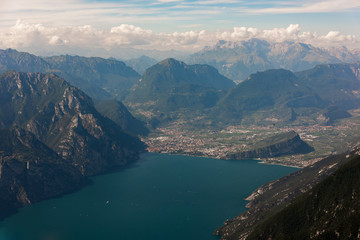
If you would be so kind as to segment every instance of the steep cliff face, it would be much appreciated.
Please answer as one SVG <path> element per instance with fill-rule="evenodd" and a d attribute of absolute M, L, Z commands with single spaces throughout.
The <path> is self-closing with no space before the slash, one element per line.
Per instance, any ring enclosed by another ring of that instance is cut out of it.
<path fill-rule="evenodd" d="M 62 79 L 52 74 L 28 73 L 8 72 L 0 77 L 0 99 L 2 103 L 0 107 L 0 127 L 6 128 L 16 125 L 21 127 L 32 133 L 41 141 L 52 149 L 67 162 L 79 169 L 83 175 L 88 176 L 104 172 L 110 168 L 121 166 L 136 159 L 144 147 L 143 143 L 137 138 L 124 133 L 119 126 L 96 111 L 92 101 L 89 97 L 77 88 L 73 87 Z"/>
<path fill-rule="evenodd" d="M 246 239 L 249 234 L 253 231 L 258 224 L 260 224 L 269 217 L 282 210 L 293 200 L 302 194 L 310 190 L 317 184 L 335 172 L 337 169 L 350 161 L 354 158 L 358 158 L 360 148 L 355 148 L 351 152 L 330 156 L 312 165 L 307 167 L 262 186 L 253 192 L 246 200 L 250 201 L 246 206 L 248 210 L 231 220 L 226 221 L 223 226 L 217 229 L 214 234 L 219 235 L 225 240 Z M 302 240 L 307 238 L 298 238 Z"/>
<path fill-rule="evenodd" d="M 0 131 L 0 220 L 19 207 L 34 203 L 47 198 L 57 196 L 81 188 L 85 183 L 85 179 L 78 169 L 69 164 L 64 163 L 62 159 L 52 150 L 42 143 L 30 132 L 17 128 L 13 128 Z"/>
<path fill-rule="evenodd" d="M 119 126 L 96 111 L 92 101 L 89 97 L 77 88 L 73 87 L 62 79 L 52 74 L 28 73 L 21 73 L 12 71 L 0 76 L 0 215 L 0 219 L 15 210 L 16 208 L 78 189 L 85 184 L 86 177 L 102 173 L 127 164 L 137 159 L 140 152 L 144 150 L 144 145 L 137 137 L 131 136 L 121 130 Z"/>
<path fill-rule="evenodd" d="M 314 150 L 313 148 L 303 141 L 302 141 L 297 133 L 293 131 L 289 132 L 283 133 L 267 139 L 257 144 L 255 148 L 248 151 L 244 151 L 233 154 L 230 154 L 226 157 L 229 159 L 241 159 L 262 158 L 277 157 L 285 155 L 298 154 L 308 153 Z"/>

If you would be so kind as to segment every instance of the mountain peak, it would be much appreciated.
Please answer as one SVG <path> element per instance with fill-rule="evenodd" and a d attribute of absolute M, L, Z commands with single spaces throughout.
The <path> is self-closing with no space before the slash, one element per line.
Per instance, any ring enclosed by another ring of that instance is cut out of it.
<path fill-rule="evenodd" d="M 183 65 L 184 65 L 184 63 L 173 58 L 167 58 L 157 64 L 159 64 L 165 66 Z"/>
<path fill-rule="evenodd" d="M 4 52 L 14 52 L 18 53 L 18 51 L 16 49 L 8 48 L 4 50 L 6 51 Z"/>

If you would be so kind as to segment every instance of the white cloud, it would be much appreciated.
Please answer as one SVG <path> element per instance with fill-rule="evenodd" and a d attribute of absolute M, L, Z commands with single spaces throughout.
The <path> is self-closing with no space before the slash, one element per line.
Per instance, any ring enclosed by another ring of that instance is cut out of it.
<path fill-rule="evenodd" d="M 56 35 L 50 37 L 48 42 L 50 46 L 51 45 L 64 45 L 68 43 L 68 41 L 66 40 L 61 39 L 61 38 Z"/>
<path fill-rule="evenodd" d="M 206 46 L 214 45 L 218 40 L 235 41 L 247 40 L 251 38 L 255 38 L 264 39 L 272 42 L 289 41 L 303 42 L 312 44 L 317 46 L 326 47 L 344 45 L 348 47 L 359 46 L 359 39 L 352 35 L 344 35 L 337 31 L 331 31 L 324 35 L 319 35 L 314 32 L 302 32 L 299 24 L 292 24 L 285 28 L 276 28 L 264 30 L 251 27 L 235 27 L 231 30 L 223 31 L 193 31 L 166 33 L 163 32 L 157 33 L 151 30 L 128 24 L 121 24 L 106 30 L 98 29 L 90 25 L 67 27 L 50 27 L 40 24 L 31 24 L 18 20 L 14 26 L 6 30 L 0 32 L 0 49 L 10 48 L 37 53 L 35 52 L 50 52 L 85 55 L 110 56 L 118 49 L 133 48 L 143 50 L 176 50 L 189 52 L 199 50 Z"/>

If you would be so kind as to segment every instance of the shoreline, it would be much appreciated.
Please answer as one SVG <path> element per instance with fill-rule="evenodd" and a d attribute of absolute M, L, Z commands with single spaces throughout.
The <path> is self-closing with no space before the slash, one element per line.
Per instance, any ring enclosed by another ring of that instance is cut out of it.
<path fill-rule="evenodd" d="M 269 161 L 268 161 L 265 159 L 258 158 L 250 159 L 242 159 L 238 160 L 234 159 L 226 159 L 219 157 L 208 156 L 204 155 L 200 155 L 184 153 L 180 153 L 162 152 L 147 152 L 142 154 L 159 154 L 178 155 L 195 157 L 208 158 L 221 160 L 228 161 L 235 161 L 250 160 L 257 161 L 260 163 L 258 164 L 276 165 L 285 167 L 289 167 L 294 168 L 301 169 L 305 167 L 307 166 L 301 166 L 288 164 L 282 163 L 277 163 Z"/>

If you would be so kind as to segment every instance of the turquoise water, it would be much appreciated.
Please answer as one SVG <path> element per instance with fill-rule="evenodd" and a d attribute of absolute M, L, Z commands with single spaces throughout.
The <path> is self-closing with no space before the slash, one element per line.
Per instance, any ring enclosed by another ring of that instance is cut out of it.
<path fill-rule="evenodd" d="M 59 198 L 45 201 L 20 209 L 18 213 L 0 223 L 0 240 L 7 240 L 109 240 L 113 239 L 130 240 L 150 240 L 219 239 L 211 233 L 228 218 L 234 217 L 245 210 L 246 198 L 255 189 L 265 183 L 285 175 L 297 169 L 288 167 L 260 164 L 256 161 L 227 161 L 215 159 L 163 154 L 144 154 L 136 164 L 122 171 L 92 178 L 94 184 L 75 193 Z"/>

